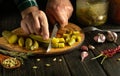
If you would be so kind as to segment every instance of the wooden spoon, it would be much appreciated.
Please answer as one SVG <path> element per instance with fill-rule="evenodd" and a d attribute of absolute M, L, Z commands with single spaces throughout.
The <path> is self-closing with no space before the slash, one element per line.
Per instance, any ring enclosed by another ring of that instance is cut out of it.
<path fill-rule="evenodd" d="M 17 59 L 13 57 L 8 56 L 1 54 L 0 55 L 0 62 L 3 67 L 8 69 L 12 69 L 17 68 L 21 66 L 21 62 Z"/>

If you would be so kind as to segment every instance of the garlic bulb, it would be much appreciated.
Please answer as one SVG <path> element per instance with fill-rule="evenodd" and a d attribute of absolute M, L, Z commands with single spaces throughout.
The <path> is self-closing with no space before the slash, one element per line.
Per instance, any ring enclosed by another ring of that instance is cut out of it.
<path fill-rule="evenodd" d="M 98 33 L 98 35 L 94 36 L 94 40 L 99 43 L 101 43 L 105 42 L 106 38 L 104 34 Z"/>
<path fill-rule="evenodd" d="M 112 42 L 116 42 L 118 38 L 118 36 L 116 32 L 108 31 L 107 30 L 108 35 L 107 33 L 107 40 Z"/>

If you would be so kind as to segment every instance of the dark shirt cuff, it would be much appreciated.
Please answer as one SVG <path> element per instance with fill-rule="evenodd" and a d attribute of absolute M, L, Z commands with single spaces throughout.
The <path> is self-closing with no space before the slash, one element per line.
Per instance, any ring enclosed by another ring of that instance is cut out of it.
<path fill-rule="evenodd" d="M 23 0 L 16 5 L 18 5 L 18 9 L 21 11 L 22 11 L 29 7 L 34 6 L 38 6 L 36 1 L 34 0 Z"/>

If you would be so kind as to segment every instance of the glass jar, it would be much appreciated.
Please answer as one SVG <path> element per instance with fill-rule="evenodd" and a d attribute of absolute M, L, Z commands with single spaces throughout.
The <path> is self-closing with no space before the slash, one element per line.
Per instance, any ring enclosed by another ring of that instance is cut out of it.
<path fill-rule="evenodd" d="M 76 14 L 78 22 L 81 24 L 89 26 L 89 25 L 94 26 L 96 26 L 101 25 L 105 23 L 107 19 L 108 5 L 109 2 L 106 0 L 76 0 Z"/>
<path fill-rule="evenodd" d="M 120 0 L 110 0 L 110 10 L 109 8 L 110 14 L 109 12 L 110 21 L 117 24 L 120 24 Z"/>

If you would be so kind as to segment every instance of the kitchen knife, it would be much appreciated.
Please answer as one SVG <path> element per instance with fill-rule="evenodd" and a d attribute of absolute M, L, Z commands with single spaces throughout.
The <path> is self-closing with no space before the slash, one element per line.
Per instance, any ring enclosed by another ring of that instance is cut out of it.
<path fill-rule="evenodd" d="M 56 36 L 59 26 L 58 22 L 57 24 L 56 22 L 55 24 L 52 31 L 49 43 L 48 47 L 46 51 L 47 52 L 49 52 L 52 46 L 51 43 L 53 37 L 57 37 Z"/>

